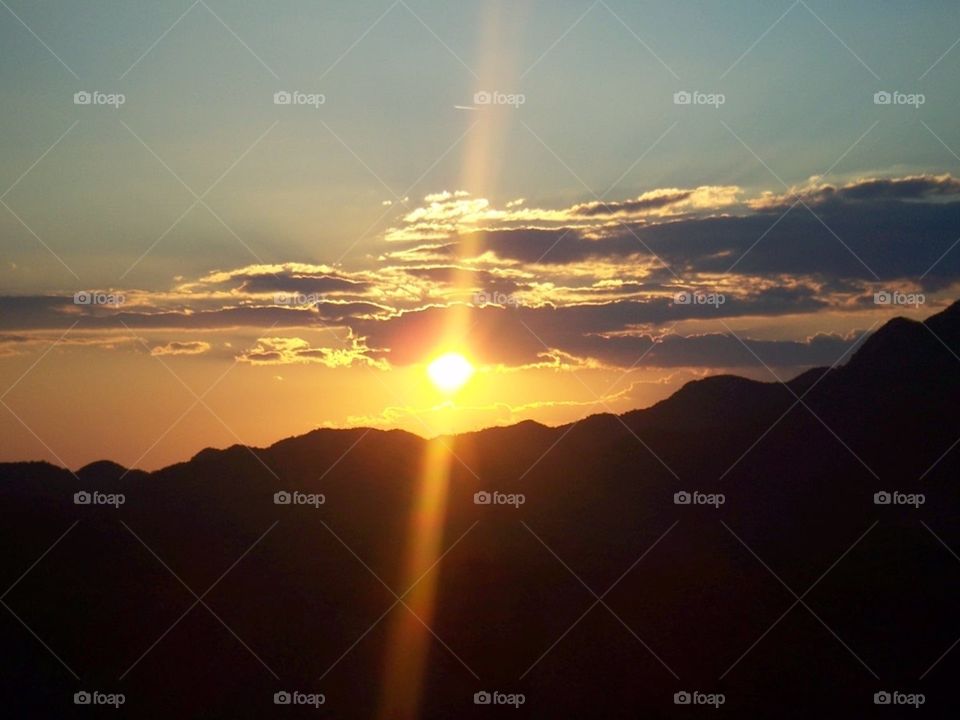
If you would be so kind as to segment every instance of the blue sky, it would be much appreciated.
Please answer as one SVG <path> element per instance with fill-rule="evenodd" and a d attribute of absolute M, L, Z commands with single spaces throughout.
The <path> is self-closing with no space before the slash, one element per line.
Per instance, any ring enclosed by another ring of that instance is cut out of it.
<path fill-rule="evenodd" d="M 1 179 L 7 187 L 76 120 L 78 125 L 6 198 L 17 214 L 89 284 L 109 284 L 192 203 L 191 193 L 132 136 L 133 131 L 196 193 L 201 193 L 269 128 L 273 128 L 206 198 L 228 225 L 265 261 L 331 262 L 355 241 L 393 193 L 419 197 L 431 192 L 462 189 L 503 202 L 520 196 L 542 205 L 566 205 L 603 192 L 670 127 L 670 131 L 614 188 L 609 198 L 631 197 L 655 188 L 729 184 L 781 191 L 780 181 L 796 184 L 831 167 L 876 120 L 879 125 L 834 168 L 837 177 L 923 171 L 956 172 L 959 163 L 930 132 L 952 148 L 960 148 L 955 79 L 960 53 L 950 53 L 930 69 L 960 35 L 960 10 L 955 3 L 630 2 L 472 3 L 405 2 L 284 3 L 30 3 L 11 1 L 6 4 L 48 47 L 3 8 L 1 85 L 8 109 L 0 118 L 5 147 Z M 220 222 L 199 206 L 160 244 L 133 278 L 139 286 L 162 287 L 175 269 L 211 270 L 228 258 L 245 263 L 251 256 Z M 527 102 L 503 126 L 495 150 L 497 169 L 480 187 L 462 187 L 463 143 L 449 152 L 413 189 L 409 187 L 474 123 L 476 114 L 453 109 L 484 88 L 524 94 Z M 0 222 L 14 262 L 37 272 L 3 270 L 2 282 L 21 291 L 72 287 L 74 280 L 6 213 Z M 673 105 L 672 93 L 682 89 L 724 93 L 727 103 L 712 113 Z M 326 103 L 317 111 L 273 106 L 272 92 L 285 88 L 325 94 Z M 74 106 L 76 89 L 123 92 L 127 103 L 117 111 Z M 923 92 L 927 102 L 919 109 L 874 106 L 871 95 L 881 89 Z M 731 133 L 732 130 L 770 167 L 766 169 Z"/>

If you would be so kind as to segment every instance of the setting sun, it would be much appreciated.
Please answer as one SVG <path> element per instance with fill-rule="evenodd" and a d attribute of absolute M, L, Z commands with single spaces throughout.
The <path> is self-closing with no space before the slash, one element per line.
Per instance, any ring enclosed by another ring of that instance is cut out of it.
<path fill-rule="evenodd" d="M 430 363 L 427 369 L 428 375 L 435 386 L 443 392 L 452 393 L 460 389 L 470 378 L 474 374 L 475 370 L 471 364 L 462 354 L 451 352 L 440 356 Z"/>

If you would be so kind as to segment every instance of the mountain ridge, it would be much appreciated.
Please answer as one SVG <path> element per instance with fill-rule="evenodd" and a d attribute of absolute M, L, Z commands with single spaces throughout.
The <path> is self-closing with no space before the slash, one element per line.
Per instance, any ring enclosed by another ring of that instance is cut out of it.
<path fill-rule="evenodd" d="M 948 364 L 952 359 L 936 350 L 943 350 L 945 341 L 960 339 L 960 304 L 959 300 L 921 321 L 899 316 L 892 318 L 868 336 L 844 363 L 835 368 L 813 367 L 784 382 L 754 380 L 731 374 L 713 375 L 686 383 L 672 395 L 649 406 L 620 413 L 596 413 L 572 422 L 551 426 L 532 420 L 506 425 L 496 425 L 453 435 L 440 435 L 437 439 L 478 439 L 484 436 L 501 438 L 510 433 L 565 432 L 574 426 L 618 420 L 626 426 L 646 428 L 653 424 L 664 426 L 694 423 L 702 428 L 728 423 L 731 416 L 745 420 L 753 413 L 764 420 L 788 398 L 794 399 L 814 384 L 869 368 L 875 376 L 873 381 L 884 381 L 897 374 L 921 368 L 929 370 L 931 350 L 939 365 Z M 252 453 L 269 454 L 312 441 L 335 437 L 356 439 L 360 435 L 404 437 L 413 442 L 430 442 L 429 438 L 404 430 L 360 426 L 351 428 L 317 428 L 298 435 L 280 439 L 266 446 L 253 446 L 237 443 L 223 448 L 205 447 L 188 459 L 151 471 L 125 467 L 109 459 L 94 461 L 75 471 L 51 463 L 47 465 L 86 479 L 100 479 L 124 475 L 138 477 L 159 475 L 191 463 L 205 463 L 215 459 Z M 877 366 L 876 357 L 900 358 L 900 363 L 890 363 L 882 372 Z M 0 463 L 0 467 L 36 462 L 28 460 Z M 921 361 L 917 360 L 917 346 L 926 346 Z"/>

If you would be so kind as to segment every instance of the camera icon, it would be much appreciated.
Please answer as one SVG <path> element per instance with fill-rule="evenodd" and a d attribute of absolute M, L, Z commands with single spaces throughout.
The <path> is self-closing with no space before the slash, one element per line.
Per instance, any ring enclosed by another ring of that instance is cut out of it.
<path fill-rule="evenodd" d="M 675 294 L 674 299 L 674 304 L 679 305 L 688 305 L 692 303 L 692 294 L 688 292 L 684 291 Z"/>
<path fill-rule="evenodd" d="M 892 494 L 886 491 L 880 491 L 874 494 L 874 504 L 879 505 L 887 505 L 891 504 L 892 500 Z"/>
<path fill-rule="evenodd" d="M 886 691 L 880 691 L 875 693 L 873 698 L 874 704 L 879 705 L 889 705 L 892 701 L 892 697 L 890 693 Z"/>
<path fill-rule="evenodd" d="M 492 500 L 492 494 L 486 491 L 478 491 L 473 495 L 474 504 L 479 505 L 487 505 L 491 504 Z"/>
<path fill-rule="evenodd" d="M 674 694 L 674 704 L 681 705 L 689 705 L 692 701 L 692 697 L 690 693 L 686 691 L 680 691 Z"/>
<path fill-rule="evenodd" d="M 292 104 L 292 93 L 285 91 L 279 91 L 274 93 L 274 101 L 273 99 L 275 105 L 288 105 Z"/>
<path fill-rule="evenodd" d="M 679 91 L 674 93 L 673 98 L 674 104 L 679 105 L 688 105 L 692 104 L 692 94 L 687 91 Z"/>
<path fill-rule="evenodd" d="M 492 96 L 490 92 L 486 91 L 479 91 L 474 94 L 473 100 L 475 105 L 487 105 L 491 104 L 492 100 Z"/>
<path fill-rule="evenodd" d="M 286 691 L 279 691 L 274 694 L 273 698 L 274 704 L 279 705 L 288 705 L 292 703 L 292 697 L 290 693 Z"/>
<path fill-rule="evenodd" d="M 274 494 L 273 498 L 274 504 L 279 505 L 287 505 L 291 504 L 292 500 L 292 494 L 286 491 L 279 491 Z"/>
<path fill-rule="evenodd" d="M 486 691 L 481 691 L 474 694 L 473 698 L 474 704 L 479 705 L 489 705 L 492 701 L 492 697 L 490 693 Z"/>
<path fill-rule="evenodd" d="M 691 504 L 692 498 L 691 494 L 686 491 L 679 491 L 674 494 L 674 504 L 679 505 L 687 505 Z"/>
<path fill-rule="evenodd" d="M 79 91 L 73 94 L 73 101 L 75 105 L 90 105 L 92 102 L 92 93 L 85 91 Z"/>
<path fill-rule="evenodd" d="M 92 497 L 90 493 L 86 491 L 79 491 L 74 494 L 73 498 L 74 504 L 81 505 L 89 505 L 92 501 Z"/>
<path fill-rule="evenodd" d="M 874 103 L 877 105 L 890 105 L 892 102 L 892 96 L 890 92 L 884 91 L 879 91 L 874 94 Z"/>
<path fill-rule="evenodd" d="M 874 303 L 877 305 L 891 305 L 893 301 L 893 297 L 892 293 L 885 291 L 874 293 Z"/>
<path fill-rule="evenodd" d="M 85 291 L 79 291 L 74 294 L 73 302 L 77 305 L 90 305 L 92 302 L 92 293 Z"/>
<path fill-rule="evenodd" d="M 79 691 L 74 694 L 73 699 L 74 704 L 79 705 L 89 705 L 92 701 L 92 697 L 90 693 L 86 691 Z"/>

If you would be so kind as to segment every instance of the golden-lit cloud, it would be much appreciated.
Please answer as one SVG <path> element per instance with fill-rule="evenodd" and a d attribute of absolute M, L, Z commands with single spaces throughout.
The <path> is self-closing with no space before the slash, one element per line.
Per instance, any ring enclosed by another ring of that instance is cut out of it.
<path fill-rule="evenodd" d="M 646 218 L 663 218 L 697 212 L 715 212 L 737 204 L 742 190 L 736 186 L 702 186 L 690 189 L 668 188 L 649 191 L 633 199 L 618 201 L 590 201 L 559 209 L 527 207 L 523 199 L 508 201 L 502 209 L 495 208 L 489 199 L 472 196 L 464 191 L 438 193 L 425 196 L 424 204 L 404 214 L 400 225 L 390 228 L 384 236 L 388 242 L 415 242 L 422 243 L 447 239 L 460 233 L 522 226 L 547 228 L 557 226 L 582 227 L 585 231 L 600 223 L 615 221 L 640 221 Z"/>
<path fill-rule="evenodd" d="M 354 341 L 347 347 L 314 347 L 307 340 L 297 337 L 265 337 L 258 339 L 255 346 L 243 351 L 236 356 L 236 360 L 256 365 L 276 365 L 317 363 L 330 368 L 350 367 L 356 364 L 360 364 L 382 369 L 387 366 L 384 362 L 369 355 L 369 350 L 360 341 Z"/>
<path fill-rule="evenodd" d="M 895 178 L 879 178 L 875 177 L 861 178 L 839 185 L 824 182 L 822 178 L 812 177 L 806 184 L 792 188 L 786 193 L 765 192 L 746 203 L 750 208 L 755 210 L 784 209 L 799 201 L 815 205 L 833 201 L 926 200 L 939 198 L 960 197 L 960 181 L 948 174 L 922 174 Z"/>
<path fill-rule="evenodd" d="M 151 348 L 150 354 L 154 356 L 187 355 L 198 355 L 208 352 L 211 348 L 210 343 L 202 341 L 173 341 L 162 345 L 158 345 Z"/>

